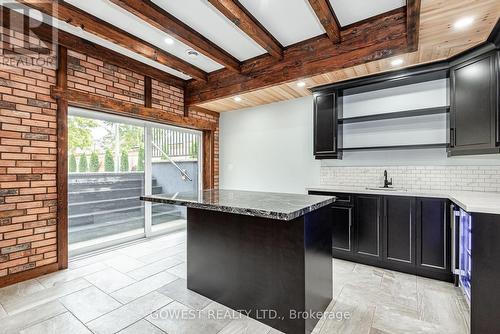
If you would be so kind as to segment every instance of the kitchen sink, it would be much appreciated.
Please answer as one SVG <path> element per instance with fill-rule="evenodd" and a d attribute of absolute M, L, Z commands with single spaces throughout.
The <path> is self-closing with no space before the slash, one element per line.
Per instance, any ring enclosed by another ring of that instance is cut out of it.
<path fill-rule="evenodd" d="M 405 192 L 408 190 L 403 188 L 389 187 L 366 187 L 366 190 L 373 190 L 380 191 L 378 190 L 387 191 L 400 191 Z"/>

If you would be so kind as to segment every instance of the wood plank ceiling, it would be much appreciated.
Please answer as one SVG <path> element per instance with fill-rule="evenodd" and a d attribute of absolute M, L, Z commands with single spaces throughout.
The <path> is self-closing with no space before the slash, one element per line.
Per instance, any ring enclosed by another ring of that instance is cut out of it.
<path fill-rule="evenodd" d="M 394 57 L 390 57 L 340 69 L 306 77 L 300 79 L 305 85 L 299 87 L 297 79 L 246 93 L 238 94 L 238 103 L 233 99 L 235 95 L 200 104 L 199 106 L 213 111 L 222 112 L 257 106 L 311 95 L 308 88 L 389 71 L 437 61 L 444 60 L 484 42 L 488 37 L 500 16 L 500 0 L 455 0 L 451 1 L 441 0 L 421 0 L 421 6 L 418 45 L 418 50 L 411 52 L 406 52 Z M 462 30 L 454 28 L 454 22 L 465 17 L 474 17 L 474 24 L 468 29 Z M 395 58 L 403 61 L 402 65 L 396 67 L 391 63 Z"/>
<path fill-rule="evenodd" d="M 16 0 L 60 21 L 59 38 L 61 45 L 80 51 L 84 48 L 114 62 L 123 62 L 153 77 L 185 88 L 186 104 L 220 112 L 244 108 L 309 95 L 309 87 L 391 70 L 394 56 L 404 61 L 398 68 L 445 59 L 485 41 L 500 15 L 500 0 L 379 0 L 368 5 L 362 0 L 276 0 L 271 2 L 263 0 L 186 0 L 173 2 L 164 0 L 88 0 L 81 2 L 74 0 L 48 2 L 36 0 Z M 474 18 L 474 24 L 470 29 L 459 31 L 452 26 L 455 21 L 465 16 Z M 37 29 L 50 38 L 49 27 L 45 24 Z M 82 43 L 82 38 L 91 38 L 94 43 Z"/>

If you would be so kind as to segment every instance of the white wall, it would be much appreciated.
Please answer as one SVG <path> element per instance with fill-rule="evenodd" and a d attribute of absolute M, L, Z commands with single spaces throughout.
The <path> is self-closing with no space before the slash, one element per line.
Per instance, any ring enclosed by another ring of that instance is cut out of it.
<path fill-rule="evenodd" d="M 471 167 L 457 168 L 451 166 L 477 166 L 477 174 L 496 170 L 490 166 L 500 166 L 500 155 L 471 156 L 447 158 L 446 149 L 432 149 L 344 152 L 344 160 L 315 160 L 313 156 L 312 96 L 299 99 L 271 104 L 244 110 L 222 113 L 220 121 L 220 184 L 222 189 L 233 189 L 305 193 L 304 187 L 309 185 L 355 183 L 355 179 L 365 180 L 370 171 L 379 171 L 370 176 L 370 182 L 376 184 L 381 176 L 380 169 L 389 169 L 397 178 L 397 182 L 410 188 L 426 186 L 424 180 L 436 184 L 434 179 L 423 178 L 417 179 L 406 177 L 425 166 L 427 173 L 440 179 L 450 173 L 468 173 Z M 345 127 L 344 138 L 349 146 L 390 145 L 446 141 L 448 120 L 442 115 L 432 115 L 412 119 L 408 118 L 349 125 Z M 431 82 L 349 96 L 344 99 L 344 117 L 448 105 L 447 80 Z M 484 191 L 492 191 L 486 178 L 476 185 Z M 473 183 L 478 181 L 476 177 L 468 183 L 463 182 L 462 186 L 475 189 Z M 447 186 L 454 184 L 448 181 L 443 183 Z"/>
<path fill-rule="evenodd" d="M 305 186 L 319 184 L 319 176 L 320 162 L 313 158 L 312 96 L 299 99 L 271 104 L 253 108 L 230 112 L 222 113 L 220 120 L 220 189 L 233 189 L 301 193 L 305 193 Z"/>

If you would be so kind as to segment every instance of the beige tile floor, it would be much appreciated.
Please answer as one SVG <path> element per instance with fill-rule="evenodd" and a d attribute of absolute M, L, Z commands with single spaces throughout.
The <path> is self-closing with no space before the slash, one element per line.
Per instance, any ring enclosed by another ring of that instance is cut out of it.
<path fill-rule="evenodd" d="M 278 334 L 279 332 L 255 320 L 243 316 L 186 288 L 186 277 L 185 232 L 181 231 L 90 256 L 74 259 L 70 262 L 69 269 L 0 289 L 0 333 L 18 333 L 41 334 L 45 333 L 98 334 L 126 333 L 131 334 L 216 334 Z M 334 260 L 334 299 L 328 309 L 330 315 L 344 315 L 333 319 L 322 319 L 314 330 L 314 334 L 354 334 L 445 333 L 468 334 L 468 309 L 459 291 L 450 284 L 349 262 Z M 193 319 L 181 319 L 180 314 L 190 314 L 195 311 Z M 214 320 L 213 314 L 227 315 Z"/>

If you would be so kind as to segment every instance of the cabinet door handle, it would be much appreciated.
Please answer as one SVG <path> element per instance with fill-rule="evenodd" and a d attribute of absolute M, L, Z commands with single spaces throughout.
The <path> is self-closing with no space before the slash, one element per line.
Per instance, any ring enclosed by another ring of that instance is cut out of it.
<path fill-rule="evenodd" d="M 453 147 L 455 146 L 455 130 L 454 128 L 450 128 L 450 146 Z"/>

